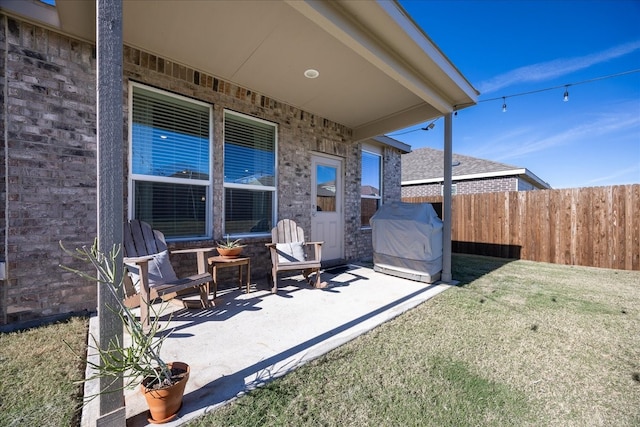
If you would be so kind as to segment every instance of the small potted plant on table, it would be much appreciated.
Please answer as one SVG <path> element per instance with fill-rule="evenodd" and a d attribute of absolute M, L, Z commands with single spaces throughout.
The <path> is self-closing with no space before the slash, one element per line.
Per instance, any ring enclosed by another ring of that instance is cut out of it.
<path fill-rule="evenodd" d="M 116 280 L 117 260 L 120 247 L 116 244 L 108 254 L 103 254 L 97 249 L 97 240 L 91 248 L 84 246 L 73 251 L 68 250 L 60 243 L 63 250 L 70 256 L 93 265 L 98 273 L 94 276 L 86 272 L 62 266 L 66 270 L 93 281 L 97 281 L 100 286 L 106 286 L 118 302 L 117 307 L 107 307 L 117 314 L 126 333 L 130 336 L 130 343 L 126 344 L 116 339 L 111 341 L 105 346 L 100 346 L 94 336 L 89 336 L 93 343 L 89 345 L 89 351 L 97 353 L 99 361 L 86 360 L 92 372 L 84 381 L 122 376 L 124 380 L 124 388 L 131 388 L 141 380 L 140 387 L 149 407 L 150 413 L 149 423 L 163 423 L 174 419 L 182 405 L 184 390 L 190 374 L 190 366 L 182 362 L 165 362 L 160 355 L 161 347 L 168 334 L 156 339 L 155 334 L 160 331 L 159 316 L 154 316 L 148 332 L 129 307 L 124 304 L 120 291 L 124 285 L 123 280 Z M 86 355 L 78 355 L 84 360 Z M 97 396 L 84 396 L 89 399 Z M 137 261 L 144 261 L 141 256 Z"/>
<path fill-rule="evenodd" d="M 235 258 L 239 256 L 245 246 L 240 244 L 241 239 L 231 240 L 227 233 L 225 240 L 221 240 L 217 242 L 217 250 L 220 256 L 227 258 Z"/>

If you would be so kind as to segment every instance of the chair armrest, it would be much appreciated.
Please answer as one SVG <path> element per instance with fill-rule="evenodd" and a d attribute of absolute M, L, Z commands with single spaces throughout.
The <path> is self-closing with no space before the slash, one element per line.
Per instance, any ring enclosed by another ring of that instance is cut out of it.
<path fill-rule="evenodd" d="M 195 253 L 197 256 L 198 273 L 200 274 L 208 272 L 207 266 L 207 262 L 205 254 L 212 251 L 216 248 L 214 247 L 205 247 L 203 248 L 198 248 L 180 249 L 171 251 L 172 254 L 183 253 Z"/>
<path fill-rule="evenodd" d="M 139 265 L 143 263 L 147 263 L 154 258 L 150 255 L 146 255 L 148 256 L 132 257 L 124 257 L 122 261 L 126 264 L 137 264 Z"/>
<path fill-rule="evenodd" d="M 306 245 L 313 246 L 314 250 L 314 258 L 318 261 L 322 259 L 322 246 L 323 242 L 306 242 Z"/>
<path fill-rule="evenodd" d="M 193 248 L 183 249 L 171 250 L 170 252 L 175 254 L 180 253 L 189 253 L 208 252 L 212 251 L 217 248 L 213 247 L 205 247 L 203 248 Z"/>
<path fill-rule="evenodd" d="M 302 242 L 306 245 L 321 245 L 324 243 L 322 242 Z M 271 247 L 276 247 L 276 243 L 265 243 L 265 246 L 270 248 Z"/>

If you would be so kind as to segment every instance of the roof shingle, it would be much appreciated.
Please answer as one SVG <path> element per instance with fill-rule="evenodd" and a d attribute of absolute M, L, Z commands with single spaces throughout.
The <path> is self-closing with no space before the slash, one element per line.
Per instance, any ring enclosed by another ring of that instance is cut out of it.
<path fill-rule="evenodd" d="M 431 148 L 419 148 L 407 154 L 402 154 L 402 181 L 409 181 L 442 178 L 444 175 L 443 163 L 444 151 Z M 453 162 L 453 176 L 461 176 L 522 169 L 518 167 L 506 164 L 458 154 L 452 154 Z"/>

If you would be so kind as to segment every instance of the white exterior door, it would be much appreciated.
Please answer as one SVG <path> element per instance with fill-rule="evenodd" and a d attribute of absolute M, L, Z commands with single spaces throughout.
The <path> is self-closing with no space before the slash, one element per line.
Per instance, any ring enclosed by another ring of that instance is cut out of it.
<path fill-rule="evenodd" d="M 324 241 L 322 248 L 322 260 L 330 260 L 344 258 L 343 247 L 343 193 L 342 170 L 342 160 L 333 158 L 315 155 L 312 158 L 312 178 L 311 205 L 312 209 L 311 216 L 311 241 Z"/>

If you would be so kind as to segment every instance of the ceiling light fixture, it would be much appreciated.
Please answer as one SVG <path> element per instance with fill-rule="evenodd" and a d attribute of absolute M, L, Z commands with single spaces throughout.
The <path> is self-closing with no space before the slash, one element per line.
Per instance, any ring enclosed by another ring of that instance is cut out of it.
<path fill-rule="evenodd" d="M 304 71 L 304 75 L 306 78 L 313 79 L 317 78 L 319 75 L 319 71 L 318 71 L 314 69 L 306 69 L 308 70 Z"/>

